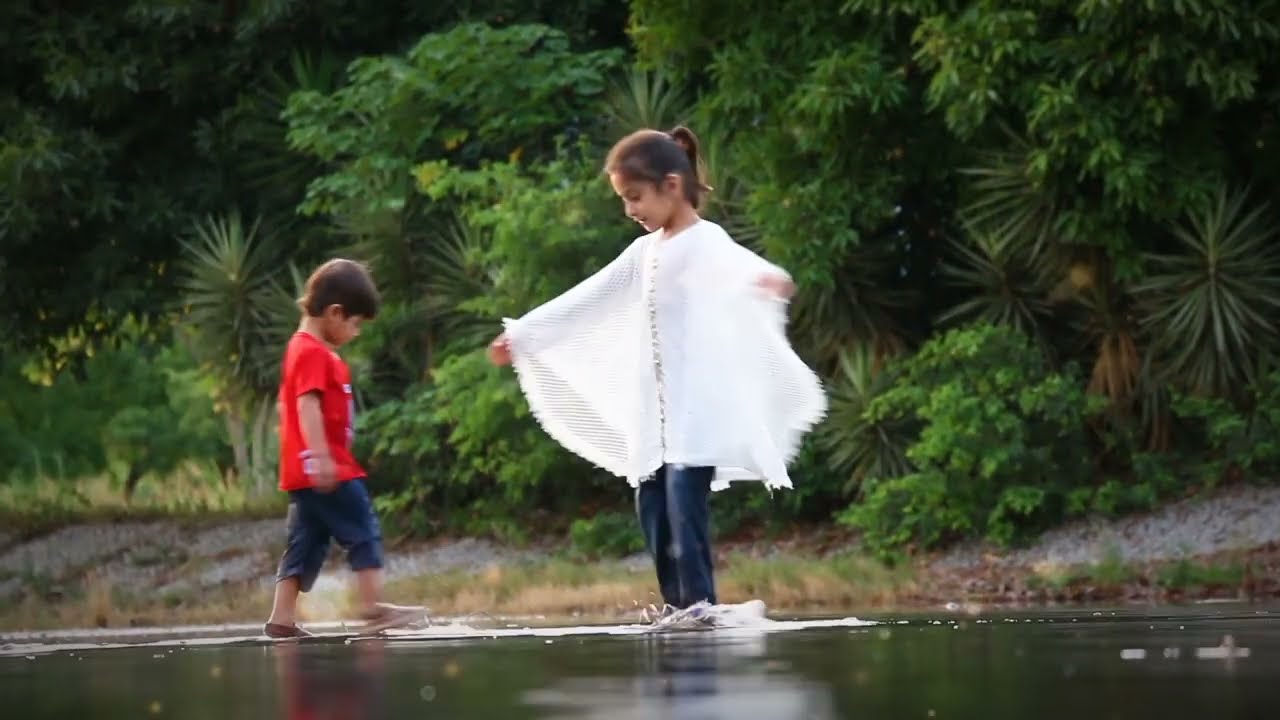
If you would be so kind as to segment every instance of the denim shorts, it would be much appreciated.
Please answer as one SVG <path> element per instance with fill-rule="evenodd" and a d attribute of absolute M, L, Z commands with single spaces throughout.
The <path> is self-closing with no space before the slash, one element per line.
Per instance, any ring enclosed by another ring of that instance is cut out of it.
<path fill-rule="evenodd" d="M 350 569 L 356 571 L 383 567 L 383 554 L 380 528 L 363 478 L 339 483 L 331 493 L 321 493 L 309 488 L 291 491 L 287 520 L 287 547 L 281 558 L 277 574 L 277 581 L 297 576 L 302 592 L 310 591 L 325 561 L 331 539 L 346 551 Z"/>

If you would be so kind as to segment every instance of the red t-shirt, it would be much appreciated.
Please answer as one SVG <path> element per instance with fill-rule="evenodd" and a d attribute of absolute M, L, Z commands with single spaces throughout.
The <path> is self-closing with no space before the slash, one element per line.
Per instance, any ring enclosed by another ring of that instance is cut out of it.
<path fill-rule="evenodd" d="M 297 399 L 308 392 L 320 392 L 324 432 L 330 455 L 334 463 L 338 481 L 345 481 L 365 476 L 365 472 L 356 462 L 351 452 L 353 436 L 354 405 L 348 365 L 333 351 L 314 335 L 299 331 L 293 335 L 287 346 L 282 367 L 282 380 L 278 396 L 280 416 L 280 489 L 286 491 L 313 487 L 307 471 L 309 452 L 301 431 L 298 415 Z"/>

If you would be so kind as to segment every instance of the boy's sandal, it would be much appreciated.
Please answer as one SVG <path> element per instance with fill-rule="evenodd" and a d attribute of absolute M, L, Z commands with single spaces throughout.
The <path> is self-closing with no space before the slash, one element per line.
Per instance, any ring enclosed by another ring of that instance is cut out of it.
<path fill-rule="evenodd" d="M 275 623 L 266 623 L 263 628 L 265 636 L 274 639 L 280 639 L 312 637 L 312 633 L 306 631 L 296 625 L 286 625 Z"/>

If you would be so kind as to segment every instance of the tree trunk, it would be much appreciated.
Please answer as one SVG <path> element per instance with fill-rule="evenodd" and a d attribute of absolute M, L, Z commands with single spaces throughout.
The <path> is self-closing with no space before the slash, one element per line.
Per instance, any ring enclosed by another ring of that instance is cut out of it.
<path fill-rule="evenodd" d="M 239 412 L 232 410 L 224 415 L 229 442 L 232 448 L 237 476 L 242 482 L 248 480 L 251 476 L 252 469 L 250 465 L 249 450 L 247 440 L 245 423 Z"/>
<path fill-rule="evenodd" d="M 140 465 L 130 461 L 124 485 L 124 496 L 126 505 L 130 504 L 138 483 L 144 473 Z"/>
<path fill-rule="evenodd" d="M 271 467 L 269 422 L 273 414 L 274 398 L 267 396 L 257 400 L 255 404 L 253 424 L 250 445 L 251 449 L 254 483 L 254 494 L 261 497 L 267 490 Z"/>

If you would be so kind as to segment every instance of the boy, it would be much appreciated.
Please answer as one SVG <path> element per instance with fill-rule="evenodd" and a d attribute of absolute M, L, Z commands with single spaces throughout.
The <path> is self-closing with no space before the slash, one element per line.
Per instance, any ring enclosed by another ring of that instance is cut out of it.
<path fill-rule="evenodd" d="M 424 608 L 393 606 L 382 602 L 383 564 L 380 528 L 364 483 L 365 473 L 351 454 L 354 407 L 348 367 L 335 351 L 359 335 L 361 323 L 376 316 L 381 298 L 365 266 L 343 258 L 325 262 L 307 280 L 304 296 L 298 300 L 303 320 L 285 349 L 278 400 L 280 415 L 280 488 L 291 495 L 287 519 L 288 543 L 278 568 L 273 609 L 263 631 L 270 638 L 293 638 L 311 635 L 295 624 L 298 593 L 310 591 L 325 559 L 331 537 L 346 550 L 360 602 L 359 616 L 367 622 L 366 631 L 375 631 L 409 623 L 423 616 Z"/>

